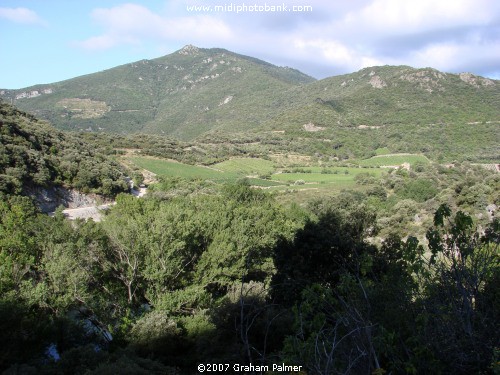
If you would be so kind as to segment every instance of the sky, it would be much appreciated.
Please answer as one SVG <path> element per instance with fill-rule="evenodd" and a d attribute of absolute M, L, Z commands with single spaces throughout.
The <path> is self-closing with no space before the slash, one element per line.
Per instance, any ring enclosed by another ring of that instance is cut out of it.
<path fill-rule="evenodd" d="M 500 0 L 229 0 L 145 0 L 141 1 L 99 0 L 72 1 L 40 0 L 0 0 L 0 88 L 15 89 L 38 84 L 51 83 L 103 70 L 142 59 L 151 59 L 175 52 L 188 44 L 203 48 L 217 47 L 264 60 L 277 65 L 295 68 L 318 79 L 353 72 L 368 66 L 385 65 L 407 65 L 418 68 L 429 67 L 452 73 L 468 72 L 500 80 Z"/>

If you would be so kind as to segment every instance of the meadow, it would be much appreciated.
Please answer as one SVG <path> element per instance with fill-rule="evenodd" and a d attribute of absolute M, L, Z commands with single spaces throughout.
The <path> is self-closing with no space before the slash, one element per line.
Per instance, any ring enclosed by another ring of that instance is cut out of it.
<path fill-rule="evenodd" d="M 384 169 L 375 167 L 322 167 L 318 166 L 296 167 L 290 170 L 276 168 L 272 161 L 258 158 L 234 158 L 215 164 L 210 167 L 191 165 L 169 160 L 146 157 L 130 157 L 126 158 L 138 167 L 149 171 L 157 175 L 190 179 L 211 180 L 219 183 L 236 181 L 243 178 L 247 179 L 250 185 L 274 190 L 291 192 L 309 190 L 316 191 L 321 194 L 331 191 L 339 191 L 343 189 L 354 189 L 360 187 L 356 183 L 356 176 L 362 174 L 378 178 L 384 173 Z"/>
<path fill-rule="evenodd" d="M 386 155 L 378 155 L 368 159 L 361 160 L 357 161 L 360 166 L 374 167 L 383 166 L 393 166 L 400 165 L 404 163 L 408 163 L 411 165 L 418 163 L 428 164 L 429 160 L 426 156 L 417 154 L 390 154 Z"/>
<path fill-rule="evenodd" d="M 179 177 L 187 179 L 211 180 L 217 182 L 234 182 L 249 175 L 259 175 L 267 173 L 273 170 L 269 167 L 273 163 L 264 159 L 241 158 L 230 160 L 216 164 L 212 167 L 196 166 L 163 159 L 158 159 L 147 157 L 131 157 L 127 159 L 137 166 L 158 175 L 172 177 Z M 248 179 L 251 185 L 256 186 L 264 187 L 282 185 L 278 182 L 252 177 Z"/>

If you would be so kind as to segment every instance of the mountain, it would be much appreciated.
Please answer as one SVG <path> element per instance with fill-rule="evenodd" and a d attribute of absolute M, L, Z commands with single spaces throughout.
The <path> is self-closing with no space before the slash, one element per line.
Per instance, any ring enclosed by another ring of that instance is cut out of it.
<path fill-rule="evenodd" d="M 265 128 L 299 128 L 304 124 L 312 123 L 317 127 L 328 129 L 343 127 L 379 127 L 402 124 L 423 125 L 435 124 L 496 122 L 500 120 L 500 81 L 493 80 L 473 75 L 469 73 L 455 74 L 444 73 L 431 68 L 417 69 L 406 66 L 377 66 L 363 69 L 355 73 L 327 78 L 310 84 L 303 88 L 294 88 L 287 91 L 288 108 L 265 124 Z"/>
<path fill-rule="evenodd" d="M 354 73 L 317 80 L 291 68 L 278 67 L 251 57 L 239 55 L 223 49 L 203 49 L 188 45 L 175 53 L 153 60 L 144 60 L 61 82 L 18 90 L 0 90 L 0 96 L 22 109 L 49 121 L 60 129 L 131 133 L 146 133 L 166 135 L 182 140 L 232 137 L 236 133 L 250 133 L 283 138 L 326 140 L 332 144 L 317 148 L 346 148 L 336 156 L 348 157 L 364 155 L 379 147 L 387 147 L 394 152 L 431 152 L 437 156 L 444 147 L 447 157 L 457 157 L 465 153 L 476 161 L 480 151 L 481 159 L 492 160 L 498 157 L 500 109 L 500 82 L 466 73 L 458 74 L 443 73 L 431 68 L 417 69 L 406 66 L 382 66 L 366 68 Z"/>
<path fill-rule="evenodd" d="M 289 88 L 312 82 L 313 78 L 291 68 L 278 67 L 254 58 L 240 55 L 221 49 L 202 49 L 189 45 L 174 53 L 154 60 L 144 60 L 96 73 L 48 85 L 39 85 L 19 90 L 0 90 L 2 97 L 19 107 L 49 121 L 60 129 L 118 132 L 144 132 L 166 134 L 182 139 L 193 138 L 212 129 L 220 129 L 224 131 L 247 130 L 258 125 L 264 120 L 273 116 L 276 101 Z"/>

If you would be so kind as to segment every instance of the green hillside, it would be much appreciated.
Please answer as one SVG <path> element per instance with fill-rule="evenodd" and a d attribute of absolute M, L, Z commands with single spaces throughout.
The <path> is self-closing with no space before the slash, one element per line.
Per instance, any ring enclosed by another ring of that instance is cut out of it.
<path fill-rule="evenodd" d="M 61 82 L 18 90 L 0 90 L 0 96 L 22 109 L 49 121 L 59 129 L 116 134 L 152 134 L 198 143 L 191 150 L 233 148 L 232 156 L 262 157 L 270 152 L 307 154 L 328 160 L 365 159 L 376 155 L 376 150 L 382 149 L 389 153 L 403 153 L 422 154 L 429 159 L 442 161 L 465 160 L 484 163 L 498 163 L 500 152 L 500 106 L 500 82 L 466 73 L 458 74 L 443 73 L 431 68 L 417 69 L 405 66 L 383 66 L 366 68 L 354 73 L 324 79 L 317 81 L 294 69 L 279 67 L 254 58 L 240 55 L 221 49 L 205 49 L 187 46 L 175 53 L 153 60 L 144 60 Z M 222 160 L 216 152 L 210 159 L 214 162 Z M 158 148 L 152 155 L 163 156 Z"/>
<path fill-rule="evenodd" d="M 211 130 L 236 131 L 248 130 L 271 118 L 281 94 L 291 87 L 311 82 L 315 79 L 293 69 L 278 67 L 257 59 L 240 55 L 221 49 L 202 49 L 192 46 L 187 46 L 175 53 L 153 60 L 143 60 L 104 71 L 52 84 L 36 86 L 19 90 L 2 90 L 4 97 L 20 108 L 48 120 L 58 128 L 69 130 L 84 130 L 126 133 L 135 132 L 146 132 L 170 135 L 180 139 L 190 139 Z"/>
<path fill-rule="evenodd" d="M 405 66 L 379 66 L 363 69 L 355 73 L 328 78 L 309 84 L 305 89 L 297 88 L 291 89 L 286 95 L 289 101 L 289 108 L 270 122 L 277 129 L 284 125 L 289 128 L 294 125 L 298 128 L 310 123 L 316 126 L 309 131 L 319 131 L 342 127 L 357 127 L 361 129 L 377 129 L 390 125 L 408 124 L 421 125 L 442 125 L 452 123 L 468 123 L 472 125 L 479 123 L 492 121 L 496 122 L 500 121 L 500 110 L 498 106 L 500 99 L 500 82 L 464 73 L 459 75 L 440 72 L 432 68 L 416 69 Z"/>
<path fill-rule="evenodd" d="M 70 134 L 58 131 L 48 124 L 30 115 L 15 108 L 0 100 L 0 194 L 14 195 L 26 193 L 26 189 L 37 187 L 49 187 L 58 186 L 73 187 L 81 191 L 98 193 L 111 196 L 128 189 L 121 166 L 96 147 Z"/>

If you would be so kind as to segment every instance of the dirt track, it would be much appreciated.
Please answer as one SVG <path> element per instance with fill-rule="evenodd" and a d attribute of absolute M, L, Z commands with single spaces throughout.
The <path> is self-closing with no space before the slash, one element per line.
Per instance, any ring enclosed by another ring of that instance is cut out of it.
<path fill-rule="evenodd" d="M 86 220 L 90 218 L 97 222 L 101 220 L 103 213 L 103 211 L 107 209 L 117 203 L 115 202 L 98 206 L 83 207 L 71 209 L 67 209 L 63 210 L 63 214 L 70 220 L 80 219 L 84 219 Z"/>

